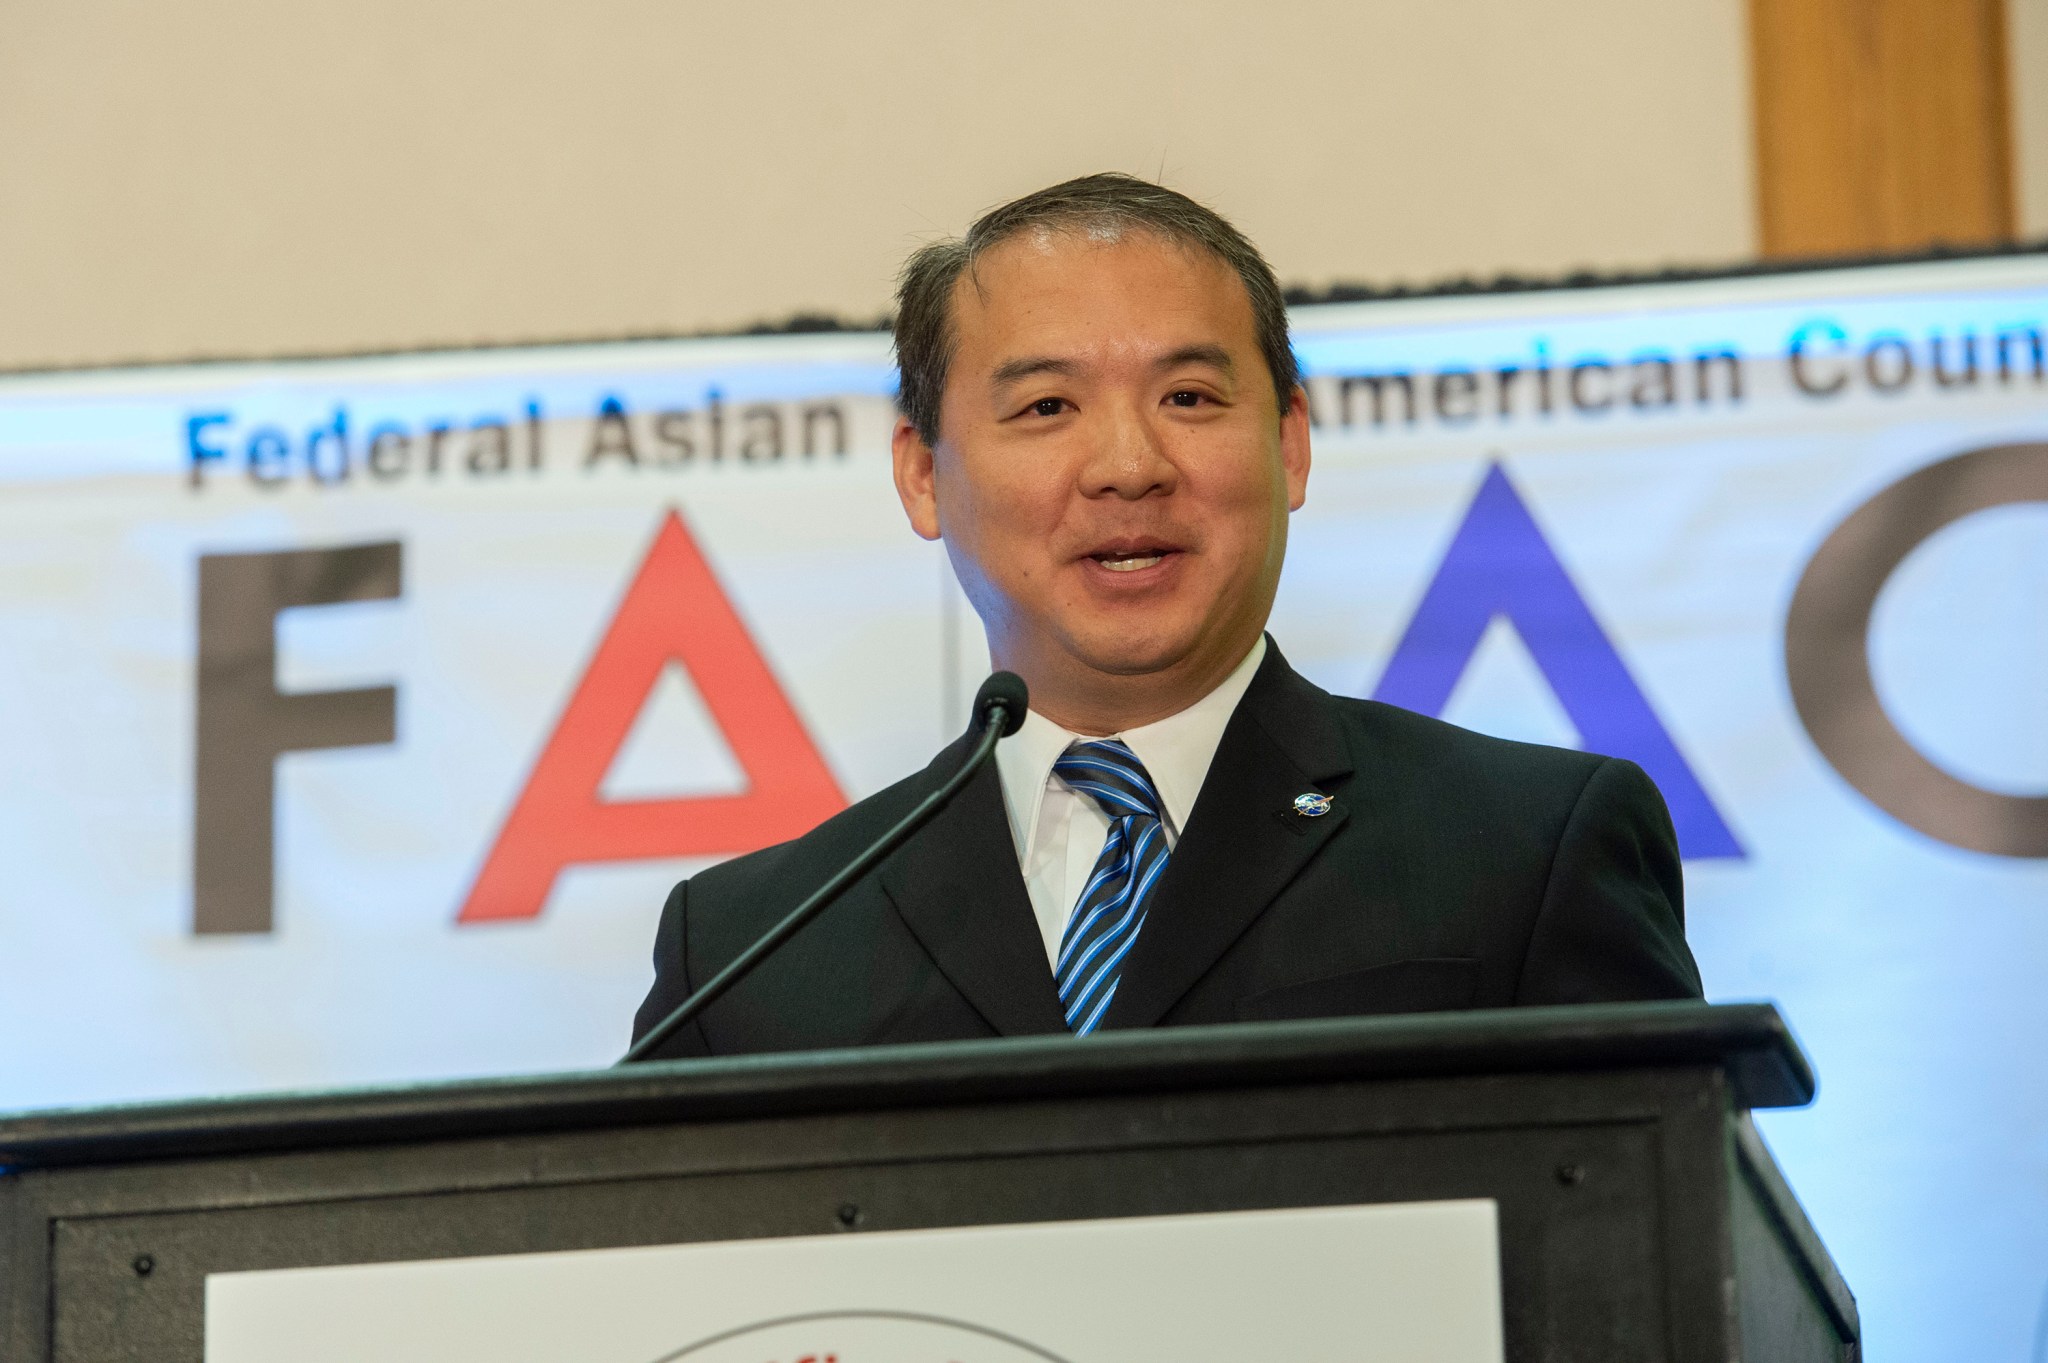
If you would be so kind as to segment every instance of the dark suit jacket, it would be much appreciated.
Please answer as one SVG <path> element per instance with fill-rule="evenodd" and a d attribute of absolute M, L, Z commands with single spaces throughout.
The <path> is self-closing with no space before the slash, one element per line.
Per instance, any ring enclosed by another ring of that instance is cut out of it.
<path fill-rule="evenodd" d="M 1332 696 L 1294 673 L 1272 645 L 1230 722 L 1128 958 L 1104 1028 L 1700 996 L 1700 980 L 1682 934 L 1682 878 L 1675 837 L 1659 793 L 1638 767 L 1626 761 L 1485 737 L 1387 705 Z M 991 762 L 943 812 L 662 1049 L 669 1057 L 1064 1032 L 1065 1026 Z M 802 838 L 724 863 L 677 885 L 665 905 L 655 947 L 656 982 L 635 1018 L 637 1037 L 954 772 L 969 746 L 962 737 L 921 772 L 847 809 Z M 1294 812 L 1294 797 L 1312 790 L 1334 796 L 1332 812 L 1313 819 Z"/>

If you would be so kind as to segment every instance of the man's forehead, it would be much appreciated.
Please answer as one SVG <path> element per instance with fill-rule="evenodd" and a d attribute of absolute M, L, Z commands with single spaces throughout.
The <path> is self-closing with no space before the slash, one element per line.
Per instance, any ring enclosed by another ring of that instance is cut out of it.
<path fill-rule="evenodd" d="M 1044 371 L 1047 360 L 1082 362 L 1090 356 L 1154 363 L 1170 359 L 1229 364 L 1230 350 L 1257 347 L 1249 294 L 1233 270 L 1210 252 L 1147 232 L 1132 232 L 1111 241 L 1072 233 L 1024 234 L 988 249 L 956 284 L 953 300 L 956 348 L 988 368 L 998 382 L 1015 379 L 1022 364 Z"/>

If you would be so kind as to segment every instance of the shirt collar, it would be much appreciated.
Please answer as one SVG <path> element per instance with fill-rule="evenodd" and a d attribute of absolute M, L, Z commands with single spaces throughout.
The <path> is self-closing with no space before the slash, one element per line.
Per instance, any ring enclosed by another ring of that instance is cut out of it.
<path fill-rule="evenodd" d="M 1262 634 L 1245 658 L 1216 688 L 1188 708 L 1158 721 L 1117 734 L 1144 765 L 1160 795 L 1170 830 L 1176 838 L 1187 822 L 1227 724 L 1266 655 L 1267 643 Z M 1018 732 L 997 745 L 996 759 L 1008 817 L 1020 863 L 1027 866 L 1041 806 L 1056 761 L 1078 737 L 1031 709 Z"/>

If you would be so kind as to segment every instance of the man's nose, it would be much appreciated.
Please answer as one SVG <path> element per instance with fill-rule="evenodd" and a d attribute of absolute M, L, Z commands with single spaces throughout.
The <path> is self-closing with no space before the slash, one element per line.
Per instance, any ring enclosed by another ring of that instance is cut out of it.
<path fill-rule="evenodd" d="M 1121 408 L 1107 415 L 1083 472 L 1081 491 L 1086 495 L 1137 500 L 1150 495 L 1171 492 L 1178 483 L 1178 470 L 1169 457 L 1159 432 L 1142 412 Z"/>

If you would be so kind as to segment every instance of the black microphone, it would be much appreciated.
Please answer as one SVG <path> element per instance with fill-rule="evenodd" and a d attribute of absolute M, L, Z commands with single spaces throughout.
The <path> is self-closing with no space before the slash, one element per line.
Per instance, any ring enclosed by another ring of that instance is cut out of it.
<path fill-rule="evenodd" d="M 961 767 L 941 786 L 791 912 L 633 1044 L 617 1064 L 640 1061 L 740 981 L 847 888 L 926 823 L 988 762 L 999 740 L 1016 732 L 1024 721 L 1028 700 L 1027 684 L 1015 674 L 1003 670 L 987 678 L 975 698 L 973 727 L 980 732 L 974 747 Z"/>

